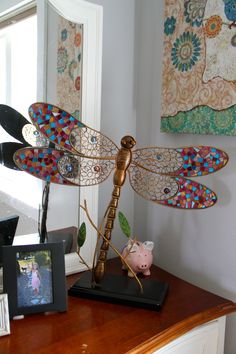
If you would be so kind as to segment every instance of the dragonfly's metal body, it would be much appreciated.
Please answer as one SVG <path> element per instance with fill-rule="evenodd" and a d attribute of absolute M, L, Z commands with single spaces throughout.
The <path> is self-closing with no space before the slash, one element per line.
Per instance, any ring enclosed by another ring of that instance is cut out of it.
<path fill-rule="evenodd" d="M 126 172 L 131 162 L 132 158 L 132 154 L 131 150 L 136 143 L 133 137 L 126 136 L 121 139 L 121 147 L 117 154 L 116 161 L 116 167 L 113 179 L 113 184 L 114 186 L 112 194 L 112 198 L 110 202 L 106 220 L 105 227 L 104 235 L 108 242 L 103 240 L 98 258 L 97 264 L 94 270 L 94 279 L 96 283 L 99 283 L 102 279 L 105 273 L 105 265 L 107 257 L 107 253 L 109 248 L 109 241 L 111 240 L 111 236 L 113 228 L 120 195 L 121 188 L 125 182 L 126 176 Z"/>

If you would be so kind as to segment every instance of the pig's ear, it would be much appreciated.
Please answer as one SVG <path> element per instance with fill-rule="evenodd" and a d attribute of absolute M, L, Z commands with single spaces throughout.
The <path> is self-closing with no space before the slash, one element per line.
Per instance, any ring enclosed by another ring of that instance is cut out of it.
<path fill-rule="evenodd" d="M 154 243 L 151 241 L 145 241 L 143 244 L 144 248 L 149 251 L 152 251 L 154 247 Z"/>
<path fill-rule="evenodd" d="M 130 242 L 127 247 L 128 251 L 132 253 L 133 252 L 137 252 L 139 249 L 139 245 L 135 242 Z"/>

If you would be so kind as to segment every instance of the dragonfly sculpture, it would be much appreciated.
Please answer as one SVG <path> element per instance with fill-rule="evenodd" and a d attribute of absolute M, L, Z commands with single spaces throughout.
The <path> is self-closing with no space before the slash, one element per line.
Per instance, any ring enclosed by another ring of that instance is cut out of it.
<path fill-rule="evenodd" d="M 41 147 L 30 147 L 19 149 L 14 156 L 14 161 L 18 167 L 34 176 L 46 181 L 65 185 L 90 186 L 103 182 L 114 170 L 112 197 L 108 208 L 104 230 L 104 239 L 101 245 L 97 263 L 94 270 L 95 282 L 100 283 L 105 273 L 105 265 L 115 217 L 121 190 L 128 174 L 131 187 L 143 197 L 156 203 L 171 207 L 186 209 L 204 209 L 213 206 L 217 199 L 216 194 L 204 185 L 187 178 L 202 176 L 215 172 L 225 166 L 228 160 L 227 153 L 214 147 L 204 146 L 173 148 L 150 147 L 133 150 L 136 143 L 134 137 L 126 136 L 121 139 L 121 147 L 117 146 L 112 140 L 99 132 L 87 126 L 68 113 L 56 106 L 45 103 L 33 103 L 28 110 L 32 122 L 39 132 L 55 144 L 59 148 Z"/>

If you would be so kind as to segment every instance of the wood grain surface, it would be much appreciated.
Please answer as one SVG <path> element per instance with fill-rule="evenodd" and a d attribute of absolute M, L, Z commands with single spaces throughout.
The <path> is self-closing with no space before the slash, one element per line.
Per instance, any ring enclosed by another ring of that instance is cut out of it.
<path fill-rule="evenodd" d="M 152 278 L 167 282 L 169 286 L 169 291 L 162 310 L 158 312 L 121 305 L 68 296 L 68 311 L 64 313 L 41 314 L 29 315 L 21 320 L 12 320 L 10 324 L 11 328 L 11 334 L 0 338 L 0 354 L 16 353 L 21 354 L 36 353 L 40 354 L 53 353 L 59 354 L 72 353 L 94 354 L 125 353 L 150 353 L 154 350 L 161 347 L 197 326 L 219 317 L 236 311 L 236 304 L 226 299 L 222 298 L 190 284 L 157 267 L 152 266 Z M 109 272 L 117 274 L 122 273 L 119 259 L 110 260 L 108 266 Z M 80 275 L 76 274 L 67 278 L 68 287 L 72 285 Z"/>

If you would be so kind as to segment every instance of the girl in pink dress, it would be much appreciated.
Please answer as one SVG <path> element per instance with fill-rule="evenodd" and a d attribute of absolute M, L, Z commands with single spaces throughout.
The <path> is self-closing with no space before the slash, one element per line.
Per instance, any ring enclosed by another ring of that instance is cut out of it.
<path fill-rule="evenodd" d="M 39 289 L 41 282 L 41 277 L 38 269 L 38 265 L 37 263 L 33 263 L 32 266 L 32 278 L 31 283 L 34 293 L 34 294 L 38 295 L 39 293 Z"/>

